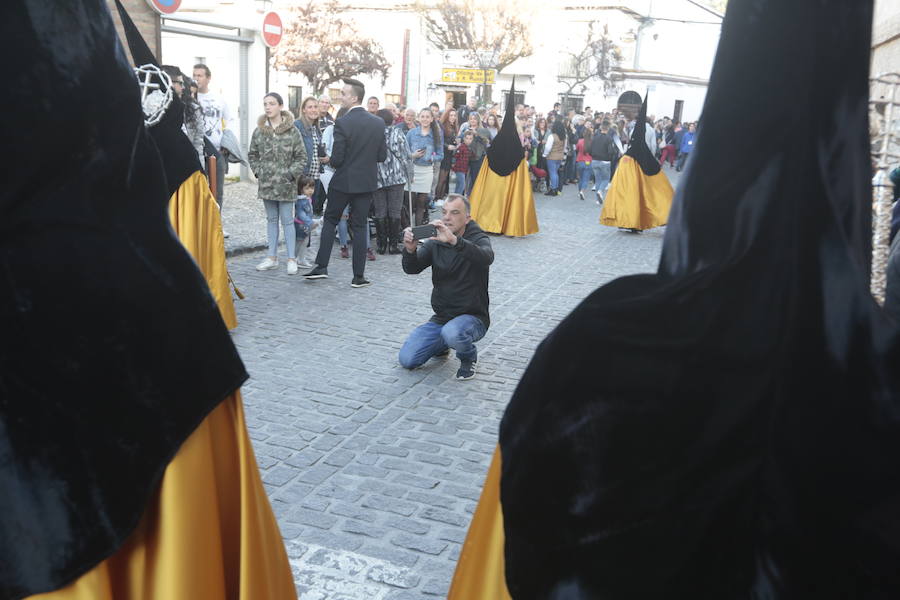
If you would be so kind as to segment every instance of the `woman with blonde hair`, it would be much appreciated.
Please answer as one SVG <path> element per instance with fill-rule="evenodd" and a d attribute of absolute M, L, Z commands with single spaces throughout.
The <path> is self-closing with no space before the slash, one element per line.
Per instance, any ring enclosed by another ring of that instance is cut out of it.
<path fill-rule="evenodd" d="M 413 157 L 413 178 L 407 189 L 413 194 L 413 199 L 415 218 L 415 225 L 425 224 L 426 220 L 426 208 L 428 201 L 428 196 L 431 192 L 434 173 L 433 167 L 435 163 L 440 163 L 443 158 L 443 137 L 439 127 L 435 124 L 432 112 L 427 106 L 419 112 L 418 121 L 418 126 L 407 131 L 407 140 Z"/>

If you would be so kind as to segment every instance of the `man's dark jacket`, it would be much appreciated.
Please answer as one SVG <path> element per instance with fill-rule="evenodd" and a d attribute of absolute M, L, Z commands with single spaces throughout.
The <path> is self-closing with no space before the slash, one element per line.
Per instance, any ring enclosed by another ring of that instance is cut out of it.
<path fill-rule="evenodd" d="M 593 160 L 602 161 L 612 161 L 618 156 L 618 150 L 613 140 L 609 134 L 599 133 L 593 137 L 590 145 L 589 152 Z"/>
<path fill-rule="evenodd" d="M 330 162 L 335 171 L 329 186 L 332 189 L 351 194 L 372 192 L 378 189 L 377 176 L 377 163 L 382 162 L 387 158 L 387 151 L 384 133 L 385 128 L 384 120 L 369 113 L 364 108 L 354 108 L 334 123 L 334 140 Z"/>
<path fill-rule="evenodd" d="M 490 325 L 488 288 L 489 278 L 489 268 L 494 259 L 494 255 L 489 237 L 475 221 L 470 221 L 455 246 L 427 239 L 413 254 L 403 249 L 402 260 L 403 270 L 409 274 L 418 274 L 428 267 L 432 267 L 433 290 L 431 300 L 435 314 L 430 321 L 443 324 L 456 317 L 465 314 L 473 315 L 481 320 L 486 328 Z"/>

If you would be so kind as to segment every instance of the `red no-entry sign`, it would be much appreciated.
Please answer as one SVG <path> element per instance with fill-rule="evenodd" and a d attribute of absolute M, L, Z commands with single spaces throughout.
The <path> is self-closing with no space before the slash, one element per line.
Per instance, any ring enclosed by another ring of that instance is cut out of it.
<path fill-rule="evenodd" d="M 182 0 L 147 0 L 147 3 L 155 10 L 159 13 L 165 15 L 169 15 L 175 13 L 180 6 Z"/>
<path fill-rule="evenodd" d="M 271 48 L 277 46 L 282 39 L 283 31 L 282 21 L 279 15 L 275 11 L 271 11 L 264 14 L 262 29 L 262 38 L 265 45 Z"/>

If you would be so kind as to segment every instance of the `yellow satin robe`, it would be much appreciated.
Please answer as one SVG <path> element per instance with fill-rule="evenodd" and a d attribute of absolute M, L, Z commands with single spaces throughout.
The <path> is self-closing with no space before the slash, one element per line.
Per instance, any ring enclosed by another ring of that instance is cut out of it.
<path fill-rule="evenodd" d="M 523 159 L 515 171 L 503 178 L 490 169 L 486 156 L 470 195 L 471 216 L 484 231 L 518 237 L 528 235 L 539 231 L 527 162 Z"/>
<path fill-rule="evenodd" d="M 666 175 L 661 171 L 656 175 L 648 176 L 642 171 L 638 163 L 631 156 L 622 156 L 606 196 L 600 218 L 600 223 L 609 226 L 644 230 L 666 225 L 671 205 L 674 191 Z"/>
<path fill-rule="evenodd" d="M 207 180 L 201 171 L 197 171 L 185 180 L 172 196 L 169 203 L 169 213 L 172 226 L 182 243 L 192 256 L 205 277 L 225 323 L 229 331 L 237 326 L 236 312 L 229 282 L 220 213 L 214 197 L 211 192 Z"/>

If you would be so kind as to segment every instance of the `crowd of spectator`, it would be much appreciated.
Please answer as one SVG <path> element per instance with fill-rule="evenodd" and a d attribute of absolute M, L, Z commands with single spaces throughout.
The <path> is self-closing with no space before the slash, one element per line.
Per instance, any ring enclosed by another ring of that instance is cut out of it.
<path fill-rule="evenodd" d="M 366 236 L 366 260 L 376 260 L 378 254 L 400 254 L 401 230 L 410 225 L 423 224 L 451 192 L 469 196 L 492 141 L 498 135 L 504 116 L 499 103 L 480 103 L 471 95 L 461 107 L 448 100 L 443 109 L 436 101 L 421 109 L 398 105 L 370 95 L 361 107 L 384 121 L 388 159 L 378 167 L 378 189 L 374 194 Z M 515 122 L 532 175 L 533 189 L 554 197 L 567 185 L 575 185 L 582 200 L 592 191 L 601 205 L 619 160 L 631 143 L 635 120 L 614 108 L 608 111 L 568 108 L 557 102 L 547 113 L 524 103 L 515 106 Z M 287 222 L 296 230 L 295 239 L 288 244 L 287 271 L 292 274 L 311 265 L 307 256 L 311 235 L 319 225 L 328 193 L 328 184 L 335 171 L 329 164 L 336 113 L 330 96 L 306 97 L 292 115 L 276 93 L 265 96 L 270 105 L 277 97 L 275 119 L 260 117 L 250 159 L 258 161 L 259 142 L 287 134 L 280 119 L 291 120 L 297 137 L 296 156 L 270 157 L 276 161 L 299 160 L 294 168 L 281 164 L 274 172 L 288 172 L 295 189 L 289 198 L 265 201 L 270 253 L 259 269 L 274 269 L 278 263 L 275 252 L 281 230 L 288 234 Z M 193 81 L 176 69 L 169 75 L 183 88 L 186 104 L 185 131 L 200 155 L 220 157 L 220 140 L 231 116 L 225 101 L 209 91 L 210 69 L 200 63 L 193 68 Z M 646 142 L 663 167 L 682 172 L 691 154 L 697 124 L 648 115 Z M 350 258 L 349 204 L 336 228 L 341 258 Z M 216 175 L 217 198 L 221 206 L 222 170 L 227 161 L 221 160 Z"/>

